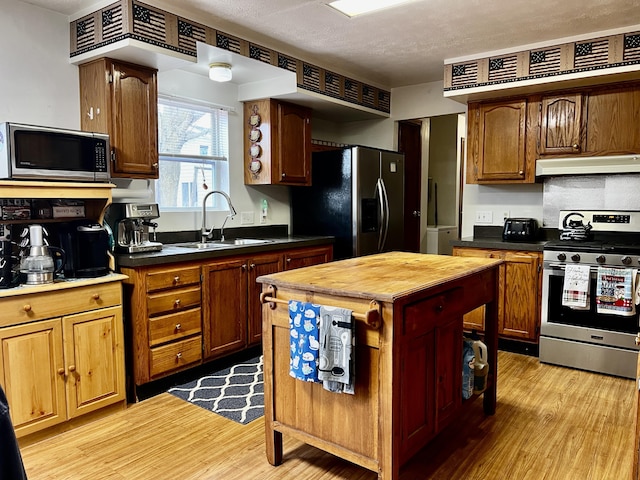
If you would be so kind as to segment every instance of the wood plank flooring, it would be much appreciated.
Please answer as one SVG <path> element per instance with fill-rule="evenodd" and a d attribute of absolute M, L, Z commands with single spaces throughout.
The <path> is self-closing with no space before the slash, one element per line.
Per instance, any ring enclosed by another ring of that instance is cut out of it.
<path fill-rule="evenodd" d="M 476 401 L 467 412 L 402 468 L 401 479 L 491 480 L 498 479 L 533 480 L 615 480 L 631 478 L 633 451 L 634 381 L 541 364 L 537 358 L 508 352 L 499 352 L 498 408 L 495 417 L 485 417 L 482 412 L 482 401 Z M 138 480 L 283 479 L 328 480 L 335 479 L 374 480 L 378 475 L 284 436 L 284 464 L 275 468 L 267 463 L 264 450 L 264 420 L 259 419 L 245 426 L 237 424 L 163 392 L 106 418 L 21 449 L 29 480 L 82 480 L 87 479 Z"/>

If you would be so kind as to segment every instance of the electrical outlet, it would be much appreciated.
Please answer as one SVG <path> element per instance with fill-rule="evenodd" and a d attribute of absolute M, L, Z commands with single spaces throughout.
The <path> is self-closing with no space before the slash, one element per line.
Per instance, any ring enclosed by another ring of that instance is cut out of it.
<path fill-rule="evenodd" d="M 240 217 L 240 221 L 241 225 L 249 225 L 254 224 L 254 213 L 255 212 L 252 211 L 248 212 L 241 212 Z"/>
<path fill-rule="evenodd" d="M 504 221 L 509 218 L 510 218 L 510 212 L 508 210 L 504 210 L 502 216 Z"/>
<path fill-rule="evenodd" d="M 479 224 L 491 224 L 493 220 L 492 219 L 492 212 L 490 211 L 476 211 L 476 223 Z"/>

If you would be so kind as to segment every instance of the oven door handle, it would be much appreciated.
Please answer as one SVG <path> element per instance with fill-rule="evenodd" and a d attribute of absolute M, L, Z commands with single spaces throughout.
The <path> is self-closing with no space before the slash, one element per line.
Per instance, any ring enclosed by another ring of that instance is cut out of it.
<path fill-rule="evenodd" d="M 546 265 L 546 268 L 556 270 L 565 270 L 566 268 L 566 264 L 560 263 L 550 263 Z M 597 266 L 590 266 L 590 272 L 593 273 L 597 273 L 599 267 Z"/>

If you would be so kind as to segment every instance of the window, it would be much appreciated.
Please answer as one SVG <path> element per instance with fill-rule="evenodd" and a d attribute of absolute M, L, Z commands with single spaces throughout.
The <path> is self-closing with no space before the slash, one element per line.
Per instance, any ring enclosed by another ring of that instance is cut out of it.
<path fill-rule="evenodd" d="M 204 197 L 210 190 L 221 190 L 228 193 L 229 187 L 228 148 L 228 111 L 207 104 L 178 98 L 160 97 L 158 102 L 159 154 L 159 177 L 155 184 L 156 201 L 163 211 L 200 208 Z M 226 209 L 223 197 L 215 195 L 211 197 L 214 209 Z"/>

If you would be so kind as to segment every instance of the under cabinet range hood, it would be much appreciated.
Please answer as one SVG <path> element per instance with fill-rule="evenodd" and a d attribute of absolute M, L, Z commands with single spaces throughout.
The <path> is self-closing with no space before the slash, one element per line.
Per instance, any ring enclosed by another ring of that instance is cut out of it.
<path fill-rule="evenodd" d="M 574 157 L 547 159 L 540 159 L 536 161 L 536 176 L 547 176 L 591 174 L 640 173 L 640 154 L 629 155 L 578 157 Z"/>

